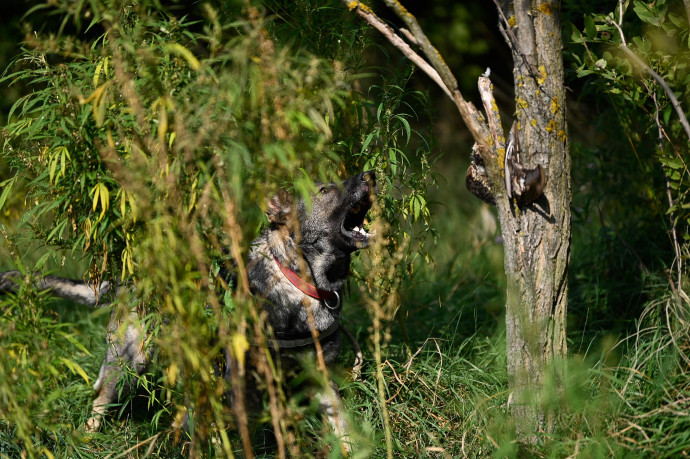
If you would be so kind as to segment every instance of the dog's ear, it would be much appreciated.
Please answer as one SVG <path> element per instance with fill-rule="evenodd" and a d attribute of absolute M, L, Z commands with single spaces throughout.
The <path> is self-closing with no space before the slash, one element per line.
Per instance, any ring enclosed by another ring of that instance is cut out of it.
<path fill-rule="evenodd" d="M 271 224 L 283 225 L 287 223 L 294 209 L 294 204 L 292 196 L 288 192 L 281 190 L 268 201 L 266 214 Z"/>

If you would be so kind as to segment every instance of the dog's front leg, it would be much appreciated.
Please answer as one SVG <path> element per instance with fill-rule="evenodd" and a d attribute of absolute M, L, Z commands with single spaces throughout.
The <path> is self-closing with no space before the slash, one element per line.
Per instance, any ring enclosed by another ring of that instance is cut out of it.
<path fill-rule="evenodd" d="M 330 381 L 327 387 L 320 391 L 317 395 L 317 399 L 319 403 L 319 408 L 326 418 L 339 439 L 343 451 L 347 456 L 351 451 L 351 440 L 348 434 L 349 430 L 346 419 L 345 412 L 339 393 L 339 388 L 335 382 Z"/>
<path fill-rule="evenodd" d="M 109 325 L 106 339 L 108 344 L 108 348 L 95 385 L 96 397 L 93 402 L 91 416 L 86 422 L 85 431 L 89 433 L 99 430 L 102 418 L 106 411 L 108 406 L 118 401 L 118 383 L 128 367 L 134 370 L 139 377 L 144 372 L 149 364 L 150 352 L 146 342 L 147 333 L 136 311 L 131 311 L 123 323 L 117 320 L 115 311 Z M 124 389 L 125 393 L 132 389 L 134 384 L 127 384 Z"/>

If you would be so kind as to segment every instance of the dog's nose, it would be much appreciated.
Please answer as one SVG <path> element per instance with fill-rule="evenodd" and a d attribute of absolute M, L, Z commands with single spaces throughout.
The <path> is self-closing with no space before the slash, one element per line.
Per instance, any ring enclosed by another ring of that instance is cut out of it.
<path fill-rule="evenodd" d="M 359 188 L 367 194 L 370 190 L 376 190 L 375 174 L 374 171 L 368 171 L 358 174 L 357 178 L 360 183 Z"/>
<path fill-rule="evenodd" d="M 367 171 L 360 174 L 360 180 L 369 183 L 373 186 L 375 186 L 376 182 L 375 172 L 373 171 Z"/>

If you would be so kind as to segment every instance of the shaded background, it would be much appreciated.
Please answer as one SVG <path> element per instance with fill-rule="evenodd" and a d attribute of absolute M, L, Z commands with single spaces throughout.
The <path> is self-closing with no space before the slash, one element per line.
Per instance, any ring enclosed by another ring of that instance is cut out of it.
<path fill-rule="evenodd" d="M 569 40 L 569 26 L 564 25 L 565 62 L 568 91 L 568 114 L 573 165 L 573 235 L 569 315 L 571 349 L 583 351 L 591 340 L 606 334 L 618 335 L 630 330 L 642 307 L 665 281 L 663 274 L 673 256 L 665 222 L 663 196 L 654 195 L 663 179 L 661 168 L 653 160 L 654 136 L 631 139 L 622 124 L 634 127 L 637 122 L 634 115 L 619 113 L 606 95 L 591 90 L 591 81 L 574 77 L 569 56 L 578 51 Z M 501 244 L 494 211 L 468 193 L 463 183 L 469 158 L 470 138 L 454 106 L 430 80 L 418 72 L 413 79 L 412 86 L 429 94 L 431 114 L 419 114 L 416 129 L 423 131 L 431 129 L 440 154 L 435 169 L 441 181 L 433 195 L 438 242 L 432 253 L 436 264 L 429 273 L 421 272 L 416 283 L 402 292 L 409 320 L 416 321 L 426 330 L 434 323 L 444 323 L 444 316 L 456 317 L 458 310 L 470 311 L 475 320 L 462 323 L 460 337 L 474 333 L 481 323 L 486 334 L 493 334 L 501 325 L 504 300 L 504 287 Z M 509 50 L 498 30 L 496 10 L 491 2 L 458 2 L 448 0 L 435 2 L 407 1 L 404 5 L 414 14 L 455 73 L 464 96 L 478 104 L 476 78 L 489 67 L 505 124 L 509 124 L 513 108 L 511 62 Z M 21 51 L 21 44 L 36 29 L 56 32 L 60 26 L 58 19 L 37 6 L 39 2 L 8 0 L 3 2 L 0 26 L 0 68 L 6 68 Z M 563 1 L 563 21 L 582 28 L 583 13 L 604 12 L 611 7 L 609 1 Z M 370 49 L 366 59 L 371 66 L 389 63 L 402 69 L 408 64 L 398 52 L 374 36 L 379 45 Z M 0 124 L 5 124 L 11 105 L 28 89 L 20 84 L 10 85 L 5 81 L 0 86 Z M 199 6 L 196 2 L 173 2 L 180 15 Z M 0 217 L 11 228 L 14 213 L 8 207 Z M 0 162 L 0 180 L 8 175 L 6 164 Z M 380 15 L 394 23 L 396 19 L 381 8 Z M 435 297 L 440 308 L 429 308 L 429 297 Z M 24 15 L 32 7 L 33 14 Z M 70 33 L 70 23 L 64 29 Z"/>

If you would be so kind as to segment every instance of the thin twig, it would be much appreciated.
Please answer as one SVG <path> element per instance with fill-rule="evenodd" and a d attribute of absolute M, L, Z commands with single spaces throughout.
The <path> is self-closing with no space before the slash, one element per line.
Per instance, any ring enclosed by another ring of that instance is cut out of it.
<path fill-rule="evenodd" d="M 527 68 L 530 75 L 536 82 L 538 78 L 538 73 L 534 66 L 523 52 L 518 45 L 519 42 L 512 29 L 508 20 L 505 15 L 503 10 L 498 0 L 493 0 L 500 17 L 503 25 L 498 24 L 503 30 L 507 39 L 510 43 L 510 46 L 521 59 Z M 543 85 L 537 85 L 541 87 Z"/>
<path fill-rule="evenodd" d="M 690 140 L 690 124 L 683 110 L 679 101 L 670 87 L 663 78 L 648 65 L 634 52 L 628 47 L 625 38 L 622 28 L 619 24 L 609 18 L 607 22 L 615 27 L 619 32 L 621 39 L 620 47 L 623 51 L 631 60 L 634 64 L 649 74 L 662 88 L 666 94 L 675 110 L 684 129 L 688 140 Z"/>
<path fill-rule="evenodd" d="M 116 456 L 108 456 L 114 459 L 119 459 L 129 455 L 129 453 L 150 442 L 152 442 L 152 446 L 161 434 L 161 432 L 140 442 L 134 445 L 128 449 L 122 452 Z M 150 446 L 149 448 L 147 451 L 150 451 Z"/>
<path fill-rule="evenodd" d="M 682 288 L 682 255 L 677 233 L 677 228 L 675 222 L 675 214 L 672 210 L 669 215 L 673 245 L 676 256 L 676 263 L 678 276 L 677 280 L 678 288 Z M 663 142 L 664 138 L 663 134 L 663 130 L 660 119 L 660 109 L 657 97 L 656 91 L 649 91 L 650 87 L 646 89 L 651 93 L 655 108 L 655 113 L 654 120 L 657 126 L 658 132 L 658 145 L 659 151 L 663 151 Z M 669 205 L 669 210 L 673 208 L 675 204 L 673 199 L 669 175 L 665 167 L 663 167 L 665 182 L 666 192 Z"/>
<path fill-rule="evenodd" d="M 393 373 L 394 377 L 399 384 L 400 385 L 398 389 L 395 394 L 385 401 L 387 405 L 389 403 L 396 398 L 398 394 L 402 391 L 403 388 L 406 388 L 406 385 L 404 383 L 397 374 L 397 373 L 391 364 L 387 359 L 384 363 L 386 363 L 389 367 Z"/>

